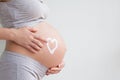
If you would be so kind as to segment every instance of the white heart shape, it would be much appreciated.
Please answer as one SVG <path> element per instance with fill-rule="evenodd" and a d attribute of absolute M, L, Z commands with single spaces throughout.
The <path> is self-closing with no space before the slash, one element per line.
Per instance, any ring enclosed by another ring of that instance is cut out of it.
<path fill-rule="evenodd" d="M 54 53 L 58 46 L 58 43 L 56 39 L 55 38 L 51 39 L 53 38 L 47 38 L 47 47 L 50 53 L 53 54 L 54 54 Z M 54 43 L 55 43 L 55 47 L 54 48 L 50 48 L 49 42 Z"/>

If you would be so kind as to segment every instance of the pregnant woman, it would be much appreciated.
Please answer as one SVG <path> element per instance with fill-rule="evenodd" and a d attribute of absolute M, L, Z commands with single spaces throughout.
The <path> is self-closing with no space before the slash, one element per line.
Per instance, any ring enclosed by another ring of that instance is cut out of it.
<path fill-rule="evenodd" d="M 34 53 L 28 49 L 23 47 L 20 45 L 10 40 L 7 40 L 6 42 L 6 46 L 5 50 L 2 55 L 0 61 L 0 79 L 3 80 L 41 80 L 42 78 L 46 73 L 47 70 L 48 72 L 50 68 L 52 68 L 56 69 L 63 60 L 66 51 L 66 47 L 64 42 L 62 38 L 59 34 L 57 30 L 51 25 L 45 21 L 46 17 L 47 17 L 48 9 L 46 5 L 40 0 L 10 0 L 5 2 L 1 2 L 6 0 L 1 0 L 0 5 L 0 18 L 2 19 L 1 23 L 2 22 L 3 27 L 12 29 L 12 28 L 16 29 L 20 29 L 26 26 L 28 26 L 37 30 L 34 34 L 41 37 L 40 41 L 43 45 L 40 49 L 40 50 L 35 53 Z M 35 43 L 37 42 L 33 41 L 31 42 Z M 28 47 L 30 47 L 29 45 Z M 54 71 L 53 72 L 54 74 Z"/>

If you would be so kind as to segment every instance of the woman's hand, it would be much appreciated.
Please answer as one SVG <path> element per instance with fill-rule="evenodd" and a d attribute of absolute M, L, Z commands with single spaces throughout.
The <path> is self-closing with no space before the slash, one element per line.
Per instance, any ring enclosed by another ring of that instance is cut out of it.
<path fill-rule="evenodd" d="M 46 75 L 55 74 L 59 73 L 63 68 L 65 65 L 65 63 L 63 61 L 62 63 L 55 67 L 49 68 L 46 73 Z"/>
<path fill-rule="evenodd" d="M 44 40 L 39 36 L 36 34 L 34 33 L 37 32 L 37 29 L 33 28 L 23 27 L 25 28 L 16 29 L 12 29 L 13 31 L 12 30 L 13 34 L 13 35 L 11 39 L 11 40 L 20 45 L 28 49 L 28 50 L 34 52 L 32 53 L 37 53 L 40 49 L 40 47 L 41 49 L 43 45 L 42 45 L 41 41 L 45 41 L 44 42 L 46 41 Z"/>

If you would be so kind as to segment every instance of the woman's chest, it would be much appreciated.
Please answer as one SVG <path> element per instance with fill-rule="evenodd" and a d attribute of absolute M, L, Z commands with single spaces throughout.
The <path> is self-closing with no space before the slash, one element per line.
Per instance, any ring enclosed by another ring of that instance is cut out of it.
<path fill-rule="evenodd" d="M 8 8 L 11 14 L 19 17 L 21 16 L 28 17 L 34 17 L 32 18 L 37 17 L 46 17 L 48 14 L 48 10 L 49 12 L 47 5 L 46 7 L 46 3 L 45 5 L 42 0 L 11 0 L 11 1 L 7 3 Z"/>

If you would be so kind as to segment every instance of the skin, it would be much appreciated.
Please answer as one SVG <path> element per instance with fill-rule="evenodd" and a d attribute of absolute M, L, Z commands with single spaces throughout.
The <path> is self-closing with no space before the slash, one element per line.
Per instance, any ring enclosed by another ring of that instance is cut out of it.
<path fill-rule="evenodd" d="M 20 45 L 34 53 L 37 53 L 42 47 L 43 46 L 41 42 L 39 41 L 43 41 L 46 42 L 46 40 L 45 40 L 41 37 L 34 33 L 37 32 L 37 29 L 26 27 L 23 28 L 17 29 L 11 28 L 7 29 L 9 28 L 0 28 L 0 40 L 10 40 Z M 59 73 L 63 68 L 64 66 L 64 62 L 63 62 L 57 66 L 50 68 L 47 70 L 46 75 L 55 74 Z"/>

